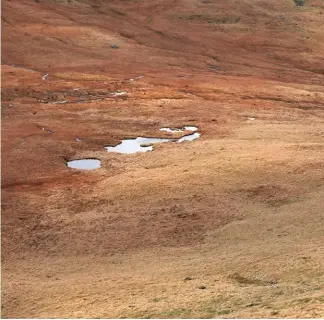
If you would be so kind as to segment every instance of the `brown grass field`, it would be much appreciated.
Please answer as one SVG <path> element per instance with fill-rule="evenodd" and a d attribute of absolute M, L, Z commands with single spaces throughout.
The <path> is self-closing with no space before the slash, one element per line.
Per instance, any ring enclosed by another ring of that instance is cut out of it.
<path fill-rule="evenodd" d="M 324 316 L 324 3 L 320 0 L 306 0 L 305 6 L 296 6 L 293 0 L 67 0 L 3 0 L 2 8 L 2 318 L 13 318 L 319 318 Z M 173 135 L 158 129 L 162 127 L 181 127 L 185 125 L 198 126 L 201 138 L 191 142 L 157 144 L 152 152 L 125 155 L 107 152 L 103 146 L 118 144 L 122 139 L 139 136 L 168 137 Z M 92 171 L 77 170 L 66 167 L 66 159 L 99 158 L 103 167 Z M 111 94 L 119 90 L 127 94 L 119 96 Z"/>

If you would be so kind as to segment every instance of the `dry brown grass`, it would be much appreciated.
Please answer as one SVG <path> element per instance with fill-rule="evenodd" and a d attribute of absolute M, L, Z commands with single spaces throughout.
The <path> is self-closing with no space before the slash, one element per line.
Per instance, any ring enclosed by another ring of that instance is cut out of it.
<path fill-rule="evenodd" d="M 2 317 L 56 318 L 146 318 L 323 317 L 323 224 L 324 168 L 323 121 L 324 113 L 322 4 L 309 0 L 304 8 L 296 8 L 293 2 L 245 1 L 190 2 L 170 1 L 115 1 L 98 4 L 91 1 L 67 3 L 52 1 L 29 2 L 5 1 L 3 10 L 2 123 Z M 180 127 L 197 124 L 202 135 L 200 139 L 189 143 L 156 145 L 152 153 L 125 155 L 107 153 L 103 146 L 116 144 L 125 137 L 148 136 L 170 137 L 159 131 L 160 126 Z M 65 159 L 101 158 L 103 168 L 90 172 L 80 172 L 66 168 Z M 209 23 L 208 19 L 179 19 L 179 17 L 228 17 L 241 17 L 237 23 Z M 118 90 L 126 91 L 128 96 L 117 98 L 109 94 Z M 119 43 L 119 50 L 110 49 L 111 43 Z M 49 73 L 47 80 L 42 80 L 43 73 Z M 63 105 L 52 102 L 69 101 Z"/>

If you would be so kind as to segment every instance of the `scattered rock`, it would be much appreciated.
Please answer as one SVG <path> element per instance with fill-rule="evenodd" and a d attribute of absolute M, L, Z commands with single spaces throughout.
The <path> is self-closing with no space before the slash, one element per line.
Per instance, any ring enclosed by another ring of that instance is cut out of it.
<path fill-rule="evenodd" d="M 225 71 L 227 70 L 216 65 L 209 65 L 210 69 L 217 71 Z"/>
<path fill-rule="evenodd" d="M 111 44 L 111 48 L 115 49 L 119 49 L 119 46 L 115 44 Z"/>
<path fill-rule="evenodd" d="M 221 70 L 221 68 L 219 66 L 215 65 L 210 65 L 210 68 L 214 70 Z"/>
<path fill-rule="evenodd" d="M 251 307 L 260 305 L 260 303 L 254 302 L 251 303 L 244 306 L 247 307 Z"/>
<path fill-rule="evenodd" d="M 42 127 L 42 131 L 45 131 L 52 134 L 55 133 L 54 131 L 47 129 L 44 127 Z"/>
<path fill-rule="evenodd" d="M 50 104 L 65 104 L 69 102 L 66 100 L 62 100 L 64 101 L 59 101 L 53 102 Z"/>
<path fill-rule="evenodd" d="M 187 277 L 183 280 L 185 281 L 189 281 L 194 279 L 190 277 Z"/>
<path fill-rule="evenodd" d="M 206 289 L 206 286 L 202 285 L 197 288 L 203 290 Z"/>
<path fill-rule="evenodd" d="M 110 93 L 113 97 L 122 96 L 128 95 L 127 94 L 127 92 L 119 90 L 118 90 L 115 92 Z"/>

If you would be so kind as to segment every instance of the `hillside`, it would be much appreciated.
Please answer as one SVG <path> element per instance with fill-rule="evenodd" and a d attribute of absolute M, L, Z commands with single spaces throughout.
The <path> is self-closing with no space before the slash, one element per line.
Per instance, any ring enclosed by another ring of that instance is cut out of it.
<path fill-rule="evenodd" d="M 144 0 L 100 1 L 4 0 L 2 7 L 2 318 L 233 318 L 238 317 L 305 318 L 324 317 L 324 223 L 324 3 L 319 0 L 306 0 L 304 6 L 297 6 L 293 0 Z M 170 133 L 160 128 L 181 128 L 194 125 L 201 135 L 196 141 L 155 144 L 152 152 L 125 154 L 109 152 L 103 147 L 116 145 L 126 138 L 147 137 L 178 139 L 183 133 Z M 94 158 L 101 160 L 101 168 L 89 171 L 71 169 L 66 165 L 68 160 Z"/>

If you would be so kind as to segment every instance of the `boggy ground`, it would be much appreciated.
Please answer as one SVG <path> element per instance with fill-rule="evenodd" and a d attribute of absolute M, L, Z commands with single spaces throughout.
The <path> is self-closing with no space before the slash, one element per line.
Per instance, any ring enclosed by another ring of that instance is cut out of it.
<path fill-rule="evenodd" d="M 3 3 L 2 16 L 2 317 L 82 318 L 137 317 L 144 318 L 323 317 L 324 289 L 324 223 L 324 75 L 324 34 L 323 29 L 324 5 L 321 1 L 307 0 L 305 6 L 296 7 L 293 1 L 224 1 L 48 1 L 7 0 Z M 202 135 L 197 141 L 180 144 L 167 143 L 156 146 L 154 152 L 129 155 L 109 154 L 103 147 L 116 144 L 126 137 L 147 136 L 170 137 L 159 130 L 162 126 L 181 127 L 185 125 L 197 125 Z M 68 169 L 65 160 L 94 157 L 102 160 L 102 168 L 88 172 Z M 125 95 L 113 95 L 119 90 Z"/>

